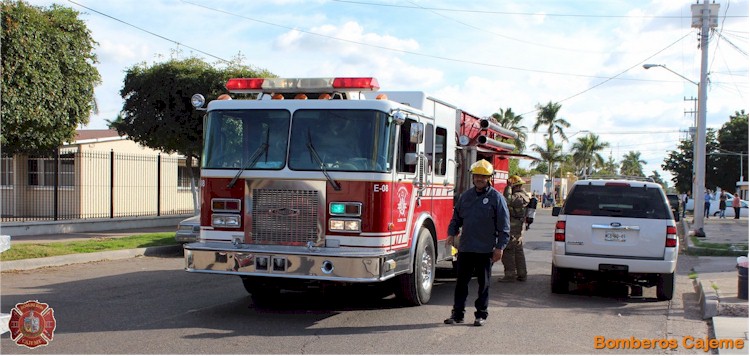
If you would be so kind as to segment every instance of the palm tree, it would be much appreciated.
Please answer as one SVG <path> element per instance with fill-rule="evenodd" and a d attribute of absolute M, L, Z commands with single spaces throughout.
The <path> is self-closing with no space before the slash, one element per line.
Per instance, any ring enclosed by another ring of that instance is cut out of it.
<path fill-rule="evenodd" d="M 641 153 L 636 151 L 631 151 L 622 157 L 624 158 L 621 163 L 620 172 L 623 175 L 632 176 L 645 177 L 642 169 L 642 165 L 648 163 L 640 158 Z"/>
<path fill-rule="evenodd" d="M 614 160 L 612 156 L 611 150 L 607 161 L 603 162 L 603 164 L 599 165 L 598 168 L 600 168 L 598 172 L 599 174 L 613 176 L 618 174 L 618 163 Z"/>
<path fill-rule="evenodd" d="M 599 136 L 589 132 L 587 136 L 581 137 L 571 146 L 572 156 L 577 168 L 581 168 L 582 172 L 581 176 L 591 175 L 594 166 L 604 166 L 604 159 L 599 152 L 608 147 L 609 147 L 609 143 L 599 141 Z"/>
<path fill-rule="evenodd" d="M 562 104 L 550 102 L 543 106 L 537 103 L 536 107 L 538 111 L 537 116 L 537 120 L 532 129 L 533 132 L 537 132 L 540 126 L 546 126 L 547 130 L 548 138 L 554 141 L 554 134 L 557 133 L 562 139 L 562 141 L 568 141 L 563 129 L 570 127 L 570 123 L 565 120 L 566 119 L 556 117 L 561 107 Z"/>
<path fill-rule="evenodd" d="M 510 107 L 504 110 L 501 107 L 498 112 L 492 114 L 491 117 L 495 119 L 502 127 L 517 133 L 518 137 L 514 140 L 514 144 L 518 152 L 523 152 L 526 148 L 525 144 L 527 137 L 526 133 L 528 130 L 526 126 L 520 125 L 523 118 L 521 115 L 516 115 Z"/>
<path fill-rule="evenodd" d="M 560 162 L 564 161 L 565 157 L 562 153 L 562 144 L 555 144 L 553 140 L 549 139 L 546 142 L 546 147 L 542 147 L 536 144 L 532 145 L 532 151 L 537 152 L 542 160 L 547 163 L 548 167 L 549 178 L 552 179 L 554 170 L 553 171 L 554 164 Z M 532 163 L 533 166 L 536 163 Z"/>

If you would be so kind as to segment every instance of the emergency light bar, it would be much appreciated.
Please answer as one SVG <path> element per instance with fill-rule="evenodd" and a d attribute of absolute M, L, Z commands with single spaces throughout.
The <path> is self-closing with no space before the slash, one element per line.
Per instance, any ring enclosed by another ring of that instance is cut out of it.
<path fill-rule="evenodd" d="M 337 78 L 235 78 L 229 79 L 226 85 L 227 90 L 233 93 L 288 93 L 311 92 L 354 91 L 376 91 L 380 88 L 377 79 L 372 77 L 339 77 Z"/>

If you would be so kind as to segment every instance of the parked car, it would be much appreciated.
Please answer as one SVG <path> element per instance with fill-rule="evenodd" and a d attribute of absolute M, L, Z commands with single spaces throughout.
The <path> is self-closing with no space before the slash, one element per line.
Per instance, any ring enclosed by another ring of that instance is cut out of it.
<path fill-rule="evenodd" d="M 681 200 L 678 195 L 674 194 L 667 194 L 667 198 L 671 208 L 675 221 L 679 221 L 680 219 L 682 209 L 683 209 Z"/>
<path fill-rule="evenodd" d="M 710 203 L 709 214 L 713 216 L 717 216 L 720 214 L 719 209 L 719 203 L 721 192 L 716 192 L 713 196 Z M 734 218 L 734 210 L 731 205 L 735 195 L 729 193 L 725 193 L 727 198 L 727 207 L 725 211 L 725 216 L 728 218 Z M 749 210 L 749 205 L 747 200 L 741 200 L 740 217 L 748 217 L 750 209 Z M 694 201 L 691 197 L 685 205 L 686 210 L 694 211 Z"/>
<path fill-rule="evenodd" d="M 175 237 L 175 240 L 180 243 L 188 243 L 195 242 L 198 240 L 200 233 L 200 214 L 183 220 L 179 223 Z"/>
<path fill-rule="evenodd" d="M 610 180 L 592 179 L 575 181 L 562 207 L 553 209 L 553 216 L 559 216 L 555 228 L 552 253 L 551 288 L 553 293 L 567 293 L 571 283 L 582 283 L 594 281 L 616 282 L 630 286 L 633 296 L 642 293 L 642 287 L 656 287 L 657 300 L 671 300 L 674 293 L 675 273 L 679 248 L 676 225 L 666 195 L 658 183 L 629 180 Z"/>

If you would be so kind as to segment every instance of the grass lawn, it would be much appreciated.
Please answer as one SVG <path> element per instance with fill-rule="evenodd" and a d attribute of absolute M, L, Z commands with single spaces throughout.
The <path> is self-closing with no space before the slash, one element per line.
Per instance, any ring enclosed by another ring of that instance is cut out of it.
<path fill-rule="evenodd" d="M 702 241 L 695 236 L 691 236 L 690 238 L 696 248 L 697 255 L 706 256 L 740 256 L 748 254 L 748 243 L 737 243 L 733 244 L 723 243 L 714 243 Z"/>
<path fill-rule="evenodd" d="M 85 253 L 138 248 L 173 245 L 177 244 L 174 232 L 162 232 L 136 235 L 118 238 L 98 238 L 82 241 L 59 242 L 43 243 L 19 243 L 13 244 L 11 248 L 0 254 L 0 261 L 7 261 L 56 256 L 71 254 Z"/>

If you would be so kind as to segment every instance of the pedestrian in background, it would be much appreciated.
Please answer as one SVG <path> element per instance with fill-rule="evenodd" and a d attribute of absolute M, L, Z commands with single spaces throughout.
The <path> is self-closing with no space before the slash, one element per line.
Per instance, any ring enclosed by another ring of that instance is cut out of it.
<path fill-rule="evenodd" d="M 721 189 L 721 195 L 719 199 L 719 217 L 721 218 L 725 218 L 725 211 L 727 206 L 727 202 L 726 191 L 723 189 Z"/>
<path fill-rule="evenodd" d="M 482 326 L 488 317 L 489 291 L 492 264 L 502 258 L 503 252 L 509 240 L 510 224 L 507 204 L 505 198 L 489 184 L 494 171 L 492 164 L 485 160 L 480 160 L 471 165 L 471 170 L 474 187 L 461 194 L 454 208 L 453 215 L 448 228 L 448 239 L 446 243 L 446 250 L 455 245 L 455 235 L 461 232 L 461 237 L 457 242 L 457 279 L 455 287 L 453 307 L 450 318 L 444 320 L 445 324 L 463 323 L 469 283 L 474 275 L 478 278 L 478 294 L 474 304 L 476 308 L 474 326 Z"/>
<path fill-rule="evenodd" d="M 704 212 L 705 218 L 709 218 L 710 202 L 712 199 L 711 195 L 709 190 L 707 190 L 704 195 Z"/>
<path fill-rule="evenodd" d="M 504 267 L 504 277 L 498 281 L 505 282 L 526 281 L 527 275 L 525 256 L 523 248 L 523 228 L 526 221 L 530 199 L 528 194 L 523 188 L 524 181 L 519 176 L 515 175 L 508 178 L 508 185 L 512 187 L 510 195 L 505 195 L 508 202 L 508 209 L 510 213 L 510 240 L 507 247 L 505 248 L 502 260 Z"/>
<path fill-rule="evenodd" d="M 739 192 L 736 192 L 732 201 L 732 206 L 735 212 L 734 219 L 739 219 L 740 216 L 741 202 L 739 195 Z"/>

